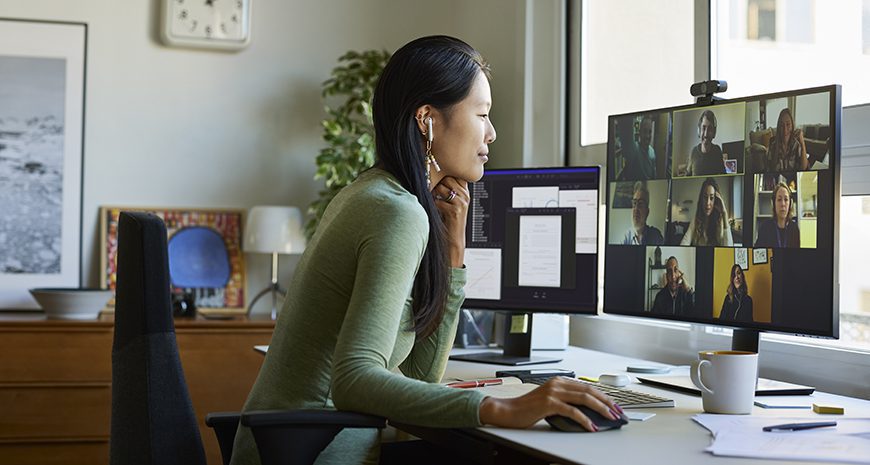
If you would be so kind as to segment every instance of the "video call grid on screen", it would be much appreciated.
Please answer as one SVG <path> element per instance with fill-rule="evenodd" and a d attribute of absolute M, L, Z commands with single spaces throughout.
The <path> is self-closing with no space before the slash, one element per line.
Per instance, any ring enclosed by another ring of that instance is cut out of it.
<path fill-rule="evenodd" d="M 713 105 L 675 107 L 610 117 L 607 161 L 605 277 L 604 307 L 606 312 L 764 329 L 830 337 L 836 330 L 832 313 L 836 312 L 835 222 L 839 201 L 839 152 L 840 86 L 828 86 L 717 102 Z M 751 299 L 729 298 L 728 287 L 732 274 L 740 274 Z M 677 279 L 685 282 L 694 299 L 678 299 Z M 674 257 L 680 271 L 668 282 L 668 257 Z M 655 298 L 669 289 L 670 299 Z M 809 268 L 825 275 L 819 283 L 819 276 Z"/>
<path fill-rule="evenodd" d="M 480 181 L 468 185 L 471 197 L 466 234 L 465 264 L 467 275 L 465 308 L 592 314 L 597 311 L 597 255 L 599 188 L 600 167 L 561 167 L 555 168 L 487 170 Z"/>

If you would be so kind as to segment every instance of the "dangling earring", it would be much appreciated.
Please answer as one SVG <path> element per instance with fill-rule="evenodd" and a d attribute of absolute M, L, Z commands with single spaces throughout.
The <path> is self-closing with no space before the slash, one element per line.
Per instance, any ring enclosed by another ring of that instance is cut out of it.
<path fill-rule="evenodd" d="M 423 135 L 427 135 L 426 152 L 425 156 L 426 162 L 426 172 L 427 186 L 431 187 L 431 177 L 430 173 L 432 164 L 434 165 L 437 173 L 441 171 L 440 167 L 431 151 L 431 148 L 433 140 L 433 128 L 431 116 L 426 118 L 427 132 Z"/>

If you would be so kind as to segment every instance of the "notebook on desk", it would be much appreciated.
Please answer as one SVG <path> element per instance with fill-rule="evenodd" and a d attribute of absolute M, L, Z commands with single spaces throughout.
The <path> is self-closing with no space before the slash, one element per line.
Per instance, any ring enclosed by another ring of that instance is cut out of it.
<path fill-rule="evenodd" d="M 759 378 L 756 390 L 756 396 L 774 396 L 797 395 L 811 395 L 816 388 L 812 387 L 762 378 Z M 691 394 L 700 396 L 701 392 L 692 382 L 689 376 L 651 376 L 648 375 L 636 377 L 640 382 L 656 386 L 675 390 Z"/>

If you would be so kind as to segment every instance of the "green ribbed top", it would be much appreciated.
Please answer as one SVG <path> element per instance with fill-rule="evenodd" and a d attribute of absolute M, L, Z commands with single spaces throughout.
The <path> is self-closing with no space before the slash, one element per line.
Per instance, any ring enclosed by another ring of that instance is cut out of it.
<path fill-rule="evenodd" d="M 452 268 L 447 310 L 440 328 L 425 340 L 416 341 L 412 326 L 411 291 L 428 239 L 428 219 L 416 198 L 404 189 L 394 177 L 382 170 L 371 168 L 333 199 L 298 265 L 260 373 L 245 404 L 244 410 L 312 408 L 335 408 L 373 414 L 404 423 L 438 427 L 479 427 L 479 406 L 485 395 L 473 390 L 449 388 L 437 384 L 443 375 L 458 322 L 459 309 L 464 299 L 465 270 Z M 349 429 L 343 430 L 321 455 L 316 463 L 377 463 L 377 430 Z M 248 429 L 241 426 L 234 444 L 233 465 L 259 463 L 253 439 Z"/>

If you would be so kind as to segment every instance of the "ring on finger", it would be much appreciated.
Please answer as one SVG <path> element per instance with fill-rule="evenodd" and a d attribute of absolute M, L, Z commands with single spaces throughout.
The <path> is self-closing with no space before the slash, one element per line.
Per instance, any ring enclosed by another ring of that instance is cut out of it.
<path fill-rule="evenodd" d="M 448 196 L 447 196 L 445 200 L 448 202 L 450 202 L 455 198 L 457 194 L 454 190 L 450 190 L 450 192 Z"/>

